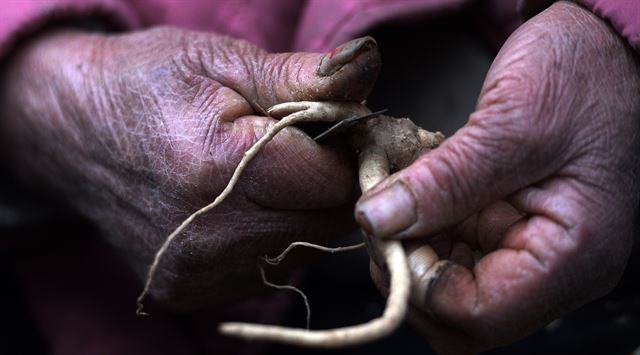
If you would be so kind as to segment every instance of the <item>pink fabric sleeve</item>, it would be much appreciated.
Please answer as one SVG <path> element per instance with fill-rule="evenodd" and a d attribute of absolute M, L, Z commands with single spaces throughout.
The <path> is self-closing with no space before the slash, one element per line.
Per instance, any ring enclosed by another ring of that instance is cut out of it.
<path fill-rule="evenodd" d="M 624 37 L 637 52 L 640 52 L 640 1 L 634 0 L 573 0 L 577 3 L 592 11 L 595 14 L 604 19 L 608 20 L 620 35 Z M 553 2 L 548 0 L 520 0 L 520 9 L 524 16 L 530 16 L 543 8 Z"/>
<path fill-rule="evenodd" d="M 640 2 L 628 0 L 580 0 L 576 2 L 590 9 L 599 16 L 608 20 L 619 33 L 628 40 L 631 45 L 636 51 L 640 52 Z"/>
<path fill-rule="evenodd" d="M 302 9 L 306 6 L 307 0 L 188 0 L 127 0 L 136 9 L 143 22 L 143 26 L 164 25 L 171 25 L 194 30 L 213 32 L 246 39 L 264 49 L 277 52 L 291 50 L 291 44 Z"/>
<path fill-rule="evenodd" d="M 139 22 L 138 17 L 128 4 L 120 0 L 6 0 L 1 3 L 0 18 L 0 60 L 4 58 L 20 41 L 28 36 L 37 32 L 51 23 L 95 18 L 101 22 L 113 28 L 132 28 L 137 26 Z"/>

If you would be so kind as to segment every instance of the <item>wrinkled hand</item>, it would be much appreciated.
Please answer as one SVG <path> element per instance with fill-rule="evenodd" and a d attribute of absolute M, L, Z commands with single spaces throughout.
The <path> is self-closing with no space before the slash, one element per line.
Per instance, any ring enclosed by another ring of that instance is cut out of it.
<path fill-rule="evenodd" d="M 607 293 L 617 282 L 623 271 L 631 248 L 633 223 L 638 207 L 638 166 L 640 147 L 640 80 L 638 59 L 618 36 L 603 21 L 573 3 L 558 2 L 522 26 L 504 45 L 489 72 L 477 105 L 467 124 L 439 148 L 423 156 L 408 168 L 392 176 L 360 200 L 356 212 L 359 223 L 371 234 L 381 238 L 400 238 L 410 243 L 410 265 L 414 273 L 414 291 L 412 319 L 436 350 L 443 353 L 469 353 L 515 341 L 563 314 Z M 431 243 L 441 257 L 449 260 L 443 267 L 428 270 L 420 255 L 413 254 L 423 243 Z M 383 274 L 374 266 L 373 279 L 380 280 Z"/>
<path fill-rule="evenodd" d="M 242 155 L 275 121 L 262 113 L 276 103 L 303 100 L 364 100 L 373 86 L 381 63 L 375 42 L 369 38 L 354 40 L 326 55 L 301 53 L 269 54 L 246 42 L 227 37 L 168 28 L 159 28 L 117 36 L 93 35 L 64 30 L 38 37 L 14 56 L 1 77 L 0 118 L 1 151 L 10 167 L 24 179 L 55 192 L 99 225 L 112 243 L 122 249 L 142 279 L 157 249 L 172 230 L 191 213 L 213 200 L 226 184 Z M 260 286 L 255 257 L 280 251 L 294 240 L 324 241 L 349 227 L 355 185 L 353 164 L 340 148 L 318 147 L 303 131 L 291 127 L 280 134 L 256 157 L 227 202 L 201 218 L 178 238 L 164 257 L 150 291 L 155 298 L 173 309 L 186 310 L 248 296 Z"/>

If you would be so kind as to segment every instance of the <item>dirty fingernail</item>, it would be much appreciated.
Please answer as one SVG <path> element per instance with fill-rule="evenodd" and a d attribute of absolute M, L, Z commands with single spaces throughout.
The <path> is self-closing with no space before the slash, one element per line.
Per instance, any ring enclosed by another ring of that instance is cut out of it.
<path fill-rule="evenodd" d="M 377 46 L 377 44 L 373 38 L 366 36 L 368 37 L 357 38 L 335 48 L 321 58 L 317 71 L 318 76 L 329 76 L 333 74 L 343 67 L 346 64 L 350 62 L 359 54 L 367 51 Z"/>
<path fill-rule="evenodd" d="M 391 237 L 396 234 L 405 230 L 414 224 L 417 220 L 417 205 L 412 193 L 406 185 L 400 181 L 394 182 L 394 184 L 371 197 L 363 201 L 357 206 L 356 213 L 356 218 L 364 230 L 369 234 L 381 238 Z"/>
<path fill-rule="evenodd" d="M 412 292 L 412 300 L 424 310 L 431 314 L 430 306 L 432 302 L 432 297 L 436 289 L 440 288 L 439 283 L 443 282 L 446 284 L 446 277 L 442 277 L 447 271 L 453 269 L 454 263 L 448 260 L 439 260 L 430 267 L 420 282 L 421 287 L 418 289 Z M 417 293 L 422 293 L 422 295 L 418 297 Z"/>

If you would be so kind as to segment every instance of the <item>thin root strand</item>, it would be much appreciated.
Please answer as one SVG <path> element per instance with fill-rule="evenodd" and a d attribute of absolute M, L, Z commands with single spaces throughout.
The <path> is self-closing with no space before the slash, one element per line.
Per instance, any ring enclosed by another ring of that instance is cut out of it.
<path fill-rule="evenodd" d="M 391 277 L 390 293 L 382 316 L 363 324 L 327 330 L 314 330 L 296 329 L 287 327 L 234 322 L 224 323 L 219 324 L 219 331 L 223 334 L 253 341 L 260 340 L 275 341 L 292 345 L 312 347 L 331 348 L 356 345 L 369 342 L 389 334 L 394 331 L 404 319 L 406 313 L 409 295 L 410 274 L 405 254 L 400 242 L 394 241 L 383 245 L 383 250 L 389 269 Z"/>
<path fill-rule="evenodd" d="M 306 295 L 303 291 L 296 287 L 292 285 L 280 285 L 269 282 L 266 278 L 264 268 L 258 265 L 262 280 L 265 285 L 275 289 L 281 289 L 290 290 L 295 292 L 299 294 L 302 298 L 304 302 L 306 310 L 306 329 L 310 328 L 311 309 Z"/>
<path fill-rule="evenodd" d="M 298 246 L 302 246 L 326 252 L 333 253 L 349 251 L 355 250 L 365 247 L 365 242 L 353 245 L 348 246 L 334 247 L 327 247 L 307 242 L 298 241 L 292 243 L 280 254 L 276 257 L 272 258 L 265 256 L 263 259 L 267 264 L 272 265 L 278 265 L 284 260 L 291 250 Z"/>

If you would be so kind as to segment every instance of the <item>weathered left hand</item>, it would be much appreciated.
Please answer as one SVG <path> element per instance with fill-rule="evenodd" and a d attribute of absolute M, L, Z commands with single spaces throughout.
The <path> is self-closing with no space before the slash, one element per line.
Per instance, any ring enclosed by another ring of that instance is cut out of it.
<path fill-rule="evenodd" d="M 381 63 L 375 41 L 370 38 L 355 39 L 328 53 L 268 53 L 243 40 L 210 33 L 190 31 L 173 27 L 159 27 L 121 34 L 87 33 L 78 29 L 57 28 L 40 34 L 21 46 L 0 69 L 0 161 L 27 185 L 56 197 L 95 223 L 109 242 L 116 246 L 142 279 L 162 242 L 189 214 L 207 204 L 223 189 L 246 150 L 276 122 L 261 111 L 284 101 L 362 101 L 373 87 Z M 164 306 L 182 312 L 242 300 L 264 290 L 256 265 L 257 256 L 279 251 L 296 240 L 321 241 L 351 229 L 351 206 L 355 195 L 354 168 L 346 150 L 336 146 L 320 146 L 302 131 L 291 127 L 277 135 L 248 167 L 233 194 L 221 206 L 192 224 L 166 251 L 150 292 Z"/>

